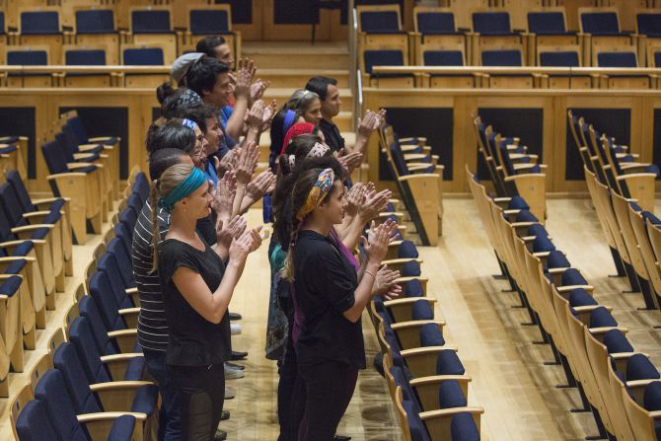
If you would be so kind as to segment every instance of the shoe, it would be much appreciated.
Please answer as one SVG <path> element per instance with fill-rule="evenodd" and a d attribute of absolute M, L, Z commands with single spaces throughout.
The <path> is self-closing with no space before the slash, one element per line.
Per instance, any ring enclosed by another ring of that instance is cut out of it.
<path fill-rule="evenodd" d="M 228 420 L 230 417 L 230 411 L 226 410 L 223 410 L 221 414 L 221 421 Z"/>
<path fill-rule="evenodd" d="M 241 324 L 231 323 L 231 335 L 237 335 L 241 334 Z"/>
<path fill-rule="evenodd" d="M 244 359 L 248 356 L 248 352 L 240 351 L 232 351 L 231 358 L 231 360 L 235 361 Z"/>
<path fill-rule="evenodd" d="M 351 440 L 351 437 L 348 436 L 336 435 L 335 434 L 334 439 L 336 441 L 347 441 Z"/>
<path fill-rule="evenodd" d="M 238 313 L 234 313 L 230 312 L 229 314 L 230 320 L 234 321 L 243 319 L 242 318 L 242 315 Z"/>
<path fill-rule="evenodd" d="M 225 399 L 231 399 L 235 398 L 235 391 L 232 389 L 228 387 L 225 387 Z M 225 411 L 226 410 L 223 410 L 223 414 Z"/>
<path fill-rule="evenodd" d="M 224 431 L 218 428 L 214 436 L 214 441 L 223 441 L 227 439 L 227 432 Z"/>
<path fill-rule="evenodd" d="M 245 366 L 236 364 L 234 363 L 229 362 L 225 362 L 225 366 L 229 366 L 230 368 L 235 369 L 244 370 L 245 368 Z"/>
<path fill-rule="evenodd" d="M 225 365 L 225 378 L 228 379 L 236 379 L 243 378 L 245 375 L 244 370 L 234 369 Z"/>

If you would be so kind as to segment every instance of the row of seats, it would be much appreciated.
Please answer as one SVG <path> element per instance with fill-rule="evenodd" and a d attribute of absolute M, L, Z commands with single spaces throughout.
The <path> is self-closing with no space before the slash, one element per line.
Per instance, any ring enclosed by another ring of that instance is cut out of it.
<path fill-rule="evenodd" d="M 59 6 L 34 7 L 26 5 L 19 8 L 17 23 L 13 26 L 5 20 L 4 13 L 0 12 L 0 33 L 4 43 L 20 46 L 43 46 L 49 48 L 48 57 L 43 64 L 62 65 L 68 61 L 80 64 L 104 65 L 131 64 L 136 55 L 125 50 L 143 47 L 151 47 L 155 53 L 158 48 L 160 53 L 145 60 L 145 64 L 153 64 L 160 57 L 161 64 L 171 64 L 178 55 L 195 50 L 195 45 L 200 38 L 210 35 L 224 35 L 234 49 L 240 49 L 240 35 L 232 33 L 231 10 L 229 5 L 190 4 L 186 11 L 188 26 L 183 29 L 173 28 L 173 10 L 168 6 L 135 6 L 130 9 L 130 28 L 118 29 L 116 7 L 112 5 L 96 6 L 75 6 L 70 14 L 63 14 Z M 67 52 L 62 50 L 68 46 L 85 47 L 87 51 L 96 51 L 96 55 L 81 59 L 85 53 L 67 57 Z M 4 64 L 10 64 L 13 60 L 10 51 Z"/>
<path fill-rule="evenodd" d="M 400 139 L 391 125 L 387 124 L 379 128 L 379 141 L 381 150 L 385 157 L 389 170 L 395 181 L 407 211 L 410 216 L 423 245 L 436 245 L 438 238 L 442 233 L 442 222 L 443 210 L 442 199 L 443 165 L 439 164 L 439 157 L 431 153 L 431 147 L 426 145 L 428 139 L 421 137 Z"/>
<path fill-rule="evenodd" d="M 117 223 L 104 237 L 86 271 L 85 282 L 77 289 L 73 305 L 65 316 L 63 327 L 56 332 L 48 344 L 49 353 L 40 360 L 31 375 L 31 383 L 22 390 L 12 403 L 11 415 L 16 437 L 21 440 L 54 439 L 112 440 L 155 439 L 158 423 L 158 388 L 147 376 L 142 349 L 137 342 L 136 323 L 140 305 L 133 275 L 130 257 L 131 238 L 135 221 L 135 209 L 140 209 L 149 185 L 144 173 L 133 173 L 126 188 L 125 196 L 113 218 Z"/>
<path fill-rule="evenodd" d="M 473 30 L 458 29 L 455 24 L 454 13 L 445 8 L 418 7 L 414 9 L 415 32 L 410 35 L 402 31 L 398 5 L 389 7 L 359 7 L 360 65 L 372 85 L 380 87 L 508 87 L 495 77 L 486 84 L 482 76 L 466 75 L 395 75 L 372 72 L 375 66 L 401 66 L 458 67 L 467 66 L 512 67 L 538 66 L 545 67 L 620 67 L 629 68 L 661 66 L 661 38 L 658 30 L 661 25 L 661 12 L 654 10 L 638 13 L 636 33 L 621 31 L 616 9 L 580 8 L 580 33 L 567 30 L 565 14 L 563 8 L 549 8 L 527 13 L 528 25 L 526 31 L 511 29 L 509 12 L 502 10 L 473 13 Z M 625 83 L 622 87 L 656 88 L 656 80 L 631 82 L 617 81 L 612 87 Z M 544 87 L 549 81 L 537 84 L 532 75 L 527 75 L 524 81 L 516 81 L 517 87 Z M 587 75 L 573 86 L 582 88 L 600 86 L 598 81 L 595 85 Z M 564 81 L 553 81 L 564 85 Z"/>
<path fill-rule="evenodd" d="M 107 221 L 109 212 L 112 208 L 112 203 L 119 198 L 119 137 L 106 137 L 90 138 L 82 121 L 74 110 L 64 114 L 54 123 L 52 140 L 40 146 L 49 172 L 47 179 L 54 195 L 71 199 L 71 222 L 75 243 L 82 244 L 86 243 L 88 231 L 100 235 L 102 222 Z"/>
<path fill-rule="evenodd" d="M 625 336 L 627 330 L 618 324 L 610 312 L 611 308 L 599 304 L 594 297 L 594 289 L 577 268 L 572 267 L 565 254 L 557 249 L 547 231 L 531 211 L 523 198 L 499 198 L 490 196 L 485 188 L 467 168 L 467 178 L 486 231 L 505 276 L 529 313 L 532 325 L 539 327 L 543 343 L 550 344 L 555 359 L 553 363 L 562 366 L 567 380 L 565 387 L 577 388 L 583 407 L 580 411 L 592 412 L 599 432 L 598 438 L 625 440 L 657 440 L 661 430 L 655 421 L 656 411 L 661 408 L 661 375 L 645 354 L 636 351 Z"/>
<path fill-rule="evenodd" d="M 539 219 L 545 220 L 546 216 L 545 190 L 546 186 L 546 165 L 538 163 L 538 155 L 528 153 L 528 147 L 520 144 L 520 138 L 502 135 L 494 130 L 493 127 L 483 122 L 477 115 L 473 120 L 473 124 L 478 145 L 479 157 L 485 164 L 489 174 L 488 178 L 491 182 L 498 197 L 506 198 L 517 196 L 523 197 L 530 205 L 531 212 Z M 480 175 L 480 180 L 488 177 L 481 176 Z"/>
<path fill-rule="evenodd" d="M 444 321 L 435 317 L 434 310 L 436 299 L 427 296 L 427 286 L 428 278 L 421 275 L 421 261 L 417 248 L 413 242 L 405 240 L 404 231 L 400 228 L 398 240 L 390 244 L 388 254 L 383 263 L 401 272 L 400 284 L 403 288 L 403 295 L 398 299 L 386 300 L 376 296 L 370 304 L 368 310 L 377 334 L 383 356 L 383 370 L 405 439 L 417 441 L 476 441 L 480 439 L 480 421 L 483 408 L 469 405 L 468 385 L 471 381 L 457 353 L 457 349 L 448 345 L 443 334 Z M 384 219 L 391 218 L 395 205 L 389 203 Z"/>
<path fill-rule="evenodd" d="M 653 215 L 655 196 L 655 182 L 660 173 L 657 165 L 638 162 L 638 155 L 629 152 L 626 146 L 619 145 L 614 138 L 600 132 L 582 117 L 569 111 L 568 118 L 574 141 L 583 161 L 587 185 L 596 213 L 610 249 L 618 275 L 627 277 L 632 291 L 641 293 L 647 309 L 659 309 L 659 295 L 661 295 L 661 278 L 655 246 L 660 234 L 654 226 L 660 221 Z"/>

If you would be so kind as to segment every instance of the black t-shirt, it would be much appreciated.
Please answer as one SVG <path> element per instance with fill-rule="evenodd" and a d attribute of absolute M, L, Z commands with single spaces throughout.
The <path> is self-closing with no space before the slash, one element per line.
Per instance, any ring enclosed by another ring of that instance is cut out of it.
<path fill-rule="evenodd" d="M 226 312 L 220 324 L 213 324 L 196 312 L 175 286 L 172 277 L 179 267 L 187 267 L 200 274 L 212 293 L 217 289 L 221 282 L 225 268 L 221 259 L 201 237 L 206 249 L 201 251 L 186 243 L 173 239 L 167 239 L 158 247 L 159 271 L 163 293 L 163 299 L 169 331 L 169 341 L 166 357 L 167 364 L 182 366 L 207 366 L 211 364 L 219 364 L 230 359 L 231 353 L 231 336 L 229 314 Z"/>
<path fill-rule="evenodd" d="M 351 364 L 363 370 L 366 366 L 361 321 L 353 323 L 344 317 L 343 312 L 352 307 L 355 301 L 354 294 L 358 284 L 356 270 L 352 263 L 344 257 L 330 238 L 309 230 L 300 231 L 294 254 L 295 277 L 294 284 L 294 292 L 297 311 L 303 315 L 301 332 L 296 345 L 298 364 L 313 364 L 325 360 L 337 361 Z"/>
<path fill-rule="evenodd" d="M 325 140 L 327 145 L 331 148 L 332 151 L 338 151 L 345 147 L 345 140 L 341 135 L 337 125 L 324 119 L 322 119 L 318 126 L 324 135 Z"/>

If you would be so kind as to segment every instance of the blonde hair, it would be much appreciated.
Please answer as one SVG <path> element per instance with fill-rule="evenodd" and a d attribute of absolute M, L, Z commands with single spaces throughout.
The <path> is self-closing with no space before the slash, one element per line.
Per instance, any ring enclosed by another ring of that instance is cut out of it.
<path fill-rule="evenodd" d="M 152 211 L 152 219 L 153 236 L 152 240 L 153 252 L 152 272 L 158 270 L 158 244 L 161 239 L 160 231 L 158 223 L 158 217 L 160 209 L 158 202 L 160 198 L 165 197 L 192 173 L 194 166 L 190 164 L 175 164 L 168 168 L 162 173 L 160 178 L 152 182 L 150 194 L 150 203 Z"/>

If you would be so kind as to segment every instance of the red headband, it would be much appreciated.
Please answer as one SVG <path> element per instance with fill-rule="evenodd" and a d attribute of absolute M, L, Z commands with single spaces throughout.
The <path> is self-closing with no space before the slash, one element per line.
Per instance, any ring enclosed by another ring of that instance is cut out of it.
<path fill-rule="evenodd" d="M 297 137 L 304 134 L 309 134 L 314 132 L 315 125 L 306 122 L 302 122 L 293 125 L 288 131 L 285 137 L 283 145 L 281 151 L 281 155 L 285 153 L 287 146 Z"/>

